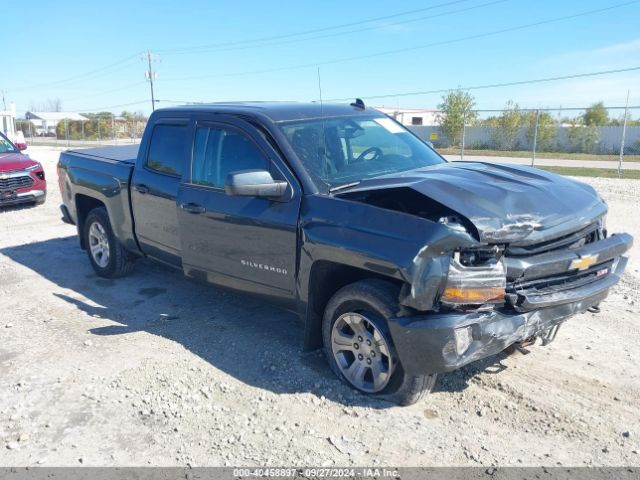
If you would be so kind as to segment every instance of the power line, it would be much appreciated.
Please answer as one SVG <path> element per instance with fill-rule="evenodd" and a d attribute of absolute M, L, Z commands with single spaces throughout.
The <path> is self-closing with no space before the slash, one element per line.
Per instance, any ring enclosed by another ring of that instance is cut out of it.
<path fill-rule="evenodd" d="M 336 25 L 280 35 L 268 36 L 236 41 L 218 43 L 189 47 L 160 50 L 160 53 L 177 53 L 192 50 L 215 48 L 232 46 L 250 43 L 260 43 L 268 41 L 301 36 L 349 27 L 389 19 L 421 12 L 455 4 L 466 2 L 471 0 L 454 0 L 426 7 L 368 19 Z"/>
<path fill-rule="evenodd" d="M 115 105 L 106 106 L 89 108 L 82 109 L 83 112 L 93 112 L 106 111 L 115 108 L 130 106 L 142 104 L 148 102 L 148 98 L 147 100 L 136 101 L 134 102 L 126 103 Z"/>
<path fill-rule="evenodd" d="M 401 12 L 394 14 L 372 18 L 364 20 L 326 27 L 282 35 L 278 35 L 258 38 L 198 46 L 194 47 L 171 49 L 163 50 L 167 52 L 185 53 L 189 50 L 196 50 L 204 48 L 211 48 L 253 43 L 305 35 L 348 27 L 412 14 L 460 3 L 467 2 L 471 0 L 453 0 L 428 7 Z M 128 60 L 138 57 L 139 53 L 135 53 L 116 62 L 94 70 L 60 80 L 11 89 L 11 91 L 23 91 L 38 88 L 56 86 L 62 85 L 83 79 L 104 72 L 122 64 Z M 498 0 L 490 3 L 496 3 L 509 0 Z M 125 68 L 133 64 L 128 64 L 122 68 Z M 416 21 L 421 19 L 416 19 L 411 21 Z M 121 68 L 113 71 L 121 70 Z"/>
<path fill-rule="evenodd" d="M 169 103 L 173 104 L 194 105 L 198 105 L 210 103 L 212 102 L 195 101 L 177 100 L 156 99 L 155 102 L 158 103 Z"/>
<path fill-rule="evenodd" d="M 542 78 L 501 83 L 463 87 L 457 87 L 461 90 L 475 90 L 495 88 L 510 86 L 514 86 L 539 83 L 596 76 L 611 74 L 628 72 L 640 70 L 640 66 L 626 68 L 601 71 Z M 365 95 L 358 95 L 362 98 L 371 99 L 377 99 L 395 97 L 399 97 L 423 95 L 432 94 L 445 93 L 456 89 L 449 88 L 443 89 L 399 93 L 367 96 Z M 349 101 L 355 97 L 350 97 L 331 99 L 327 101 Z"/>
<path fill-rule="evenodd" d="M 273 42 L 262 42 L 256 45 L 242 45 L 223 48 L 219 47 L 212 48 L 196 47 L 192 50 L 176 52 L 172 55 L 209 53 L 210 52 L 217 53 L 231 51 L 260 48 L 264 48 L 287 44 L 296 43 L 345 35 L 401 25 L 456 14 L 478 9 L 497 4 L 506 2 L 511 0 L 495 0 L 489 2 L 465 8 L 443 12 L 442 13 L 414 18 L 382 25 L 377 25 L 344 31 L 312 36 L 303 38 L 298 38 Z"/>
<path fill-rule="evenodd" d="M 369 54 L 347 57 L 324 61 L 260 70 L 198 76 L 167 79 L 164 81 L 182 81 L 241 76 L 252 75 L 300 69 L 335 64 L 390 55 L 423 49 L 436 46 L 440 46 L 488 37 L 521 30 L 548 24 L 560 22 L 607 11 L 626 6 L 639 3 L 640 0 L 634 0 L 602 8 L 585 11 L 575 14 L 562 16 L 492 31 L 483 33 L 465 36 L 447 40 L 439 41 L 421 45 L 390 50 Z"/>
<path fill-rule="evenodd" d="M 12 89 L 10 91 L 23 91 L 38 88 L 57 86 L 75 82 L 104 72 L 108 70 L 112 70 L 110 73 L 127 68 L 132 65 L 131 59 L 136 58 L 139 54 L 137 54 L 127 57 L 106 66 L 94 70 L 56 81 Z M 112 69 L 121 65 L 124 63 L 128 64 L 113 70 Z"/>
<path fill-rule="evenodd" d="M 134 83 L 112 89 L 100 92 L 82 96 L 70 98 L 64 98 L 60 101 L 67 102 L 74 102 L 78 100 L 100 96 L 124 90 L 127 90 L 133 87 L 144 85 L 147 83 L 139 81 L 139 82 Z"/>

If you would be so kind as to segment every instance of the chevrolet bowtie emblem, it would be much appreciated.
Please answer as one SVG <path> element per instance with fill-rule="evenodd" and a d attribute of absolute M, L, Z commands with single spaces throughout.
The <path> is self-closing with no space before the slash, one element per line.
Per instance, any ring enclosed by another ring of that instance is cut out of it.
<path fill-rule="evenodd" d="M 597 262 L 598 256 L 596 255 L 585 255 L 578 259 L 573 260 L 570 265 L 569 269 L 571 270 L 575 269 L 582 270 L 586 270 Z"/>
<path fill-rule="evenodd" d="M 5 174 L 0 174 L 0 178 L 1 180 L 5 180 L 9 178 L 9 176 Z"/>

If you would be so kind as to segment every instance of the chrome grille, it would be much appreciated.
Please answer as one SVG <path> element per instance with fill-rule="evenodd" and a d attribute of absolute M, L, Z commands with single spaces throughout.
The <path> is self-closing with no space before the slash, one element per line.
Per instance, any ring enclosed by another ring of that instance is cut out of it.
<path fill-rule="evenodd" d="M 28 175 L 21 176 L 16 176 L 8 178 L 0 178 L 0 190 L 14 190 L 31 186 L 34 182 L 32 178 Z"/>
<path fill-rule="evenodd" d="M 579 271 L 575 270 L 563 273 L 552 275 L 542 279 L 526 280 L 520 280 L 508 283 L 507 291 L 511 293 L 524 293 L 534 291 L 538 293 L 553 293 L 563 289 L 573 288 L 598 279 L 603 275 L 603 272 L 609 273 L 613 266 L 615 260 L 612 259 L 605 262 L 602 262 L 584 271 Z"/>
<path fill-rule="evenodd" d="M 534 255 L 560 249 L 575 249 L 603 238 L 597 221 L 584 228 L 579 231 L 557 238 L 536 244 L 524 246 L 508 246 L 506 250 L 506 255 L 516 257 Z"/>

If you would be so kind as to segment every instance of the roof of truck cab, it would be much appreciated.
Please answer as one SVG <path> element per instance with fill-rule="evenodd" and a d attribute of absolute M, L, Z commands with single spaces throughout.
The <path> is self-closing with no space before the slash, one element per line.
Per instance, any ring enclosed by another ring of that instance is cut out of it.
<path fill-rule="evenodd" d="M 199 112 L 235 114 L 269 118 L 272 122 L 280 122 L 320 118 L 358 116 L 366 115 L 377 116 L 385 116 L 380 112 L 374 109 L 365 107 L 364 109 L 346 104 L 331 104 L 315 102 L 310 103 L 288 102 L 233 102 L 229 103 L 219 103 L 187 105 L 156 110 L 160 112 Z"/>

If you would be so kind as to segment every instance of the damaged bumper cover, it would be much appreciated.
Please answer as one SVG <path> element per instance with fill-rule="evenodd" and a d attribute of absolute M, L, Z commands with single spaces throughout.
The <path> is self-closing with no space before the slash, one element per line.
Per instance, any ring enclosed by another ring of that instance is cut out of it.
<path fill-rule="evenodd" d="M 606 298 L 610 288 L 619 281 L 625 268 L 627 261 L 626 257 L 621 257 L 612 272 L 604 278 L 575 289 L 547 304 L 542 308 L 525 312 L 503 311 L 496 310 L 490 311 L 438 313 L 389 319 L 390 332 L 405 372 L 413 374 L 438 373 L 452 371 L 472 362 L 498 353 L 514 343 L 548 331 L 577 313 L 581 313 L 598 304 Z M 461 332 L 465 339 L 460 342 Z"/>

